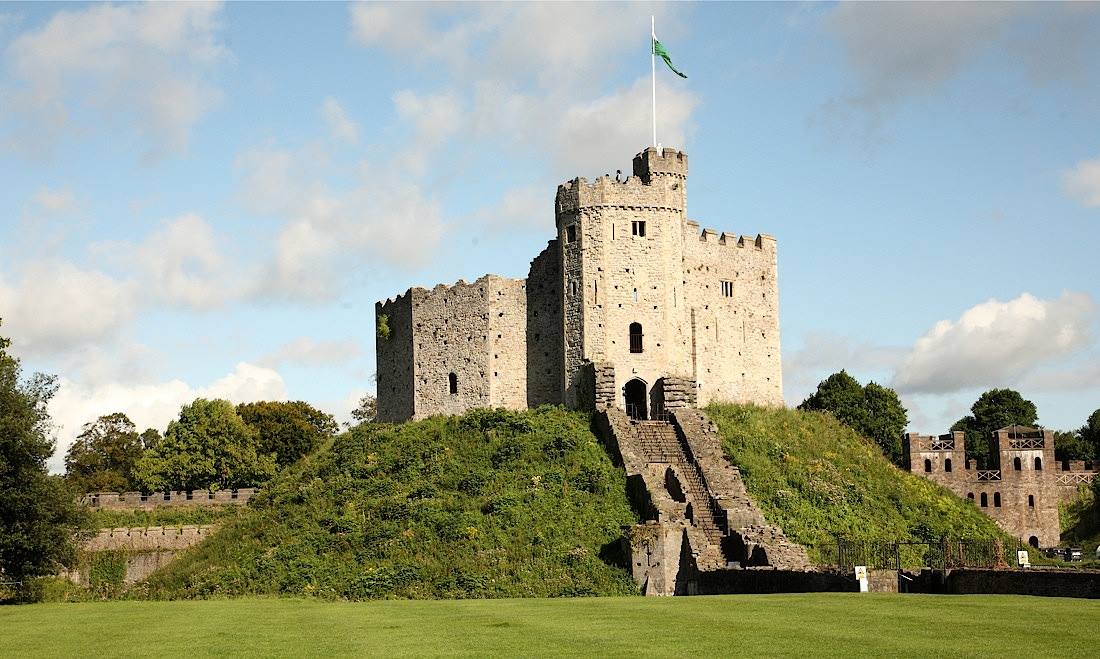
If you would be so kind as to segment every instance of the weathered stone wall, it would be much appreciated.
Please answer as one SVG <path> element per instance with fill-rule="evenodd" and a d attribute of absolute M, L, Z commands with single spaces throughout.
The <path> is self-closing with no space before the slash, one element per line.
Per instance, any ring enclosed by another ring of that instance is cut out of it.
<path fill-rule="evenodd" d="M 83 549 L 90 552 L 115 550 L 139 552 L 163 550 L 182 550 L 199 543 L 215 531 L 217 527 L 209 525 L 204 526 L 186 525 L 173 527 L 143 527 L 104 529 L 87 541 Z"/>
<path fill-rule="evenodd" d="M 911 472 L 933 480 L 972 502 L 1006 531 L 1026 542 L 1037 541 L 1040 547 L 1056 546 L 1060 539 L 1058 504 L 1066 487 L 1065 482 L 1077 480 L 1058 469 L 1059 465 L 1054 461 L 1053 431 L 1019 427 L 1015 429 L 997 431 L 994 438 L 994 462 L 989 469 L 979 469 L 965 458 L 965 435 L 959 432 L 934 437 L 910 433 L 904 436 L 908 466 Z"/>
<path fill-rule="evenodd" d="M 1010 594 L 1059 597 L 1100 598 L 1100 571 L 1038 568 L 1009 570 L 975 569 L 952 569 L 944 573 L 939 571 L 925 570 L 915 576 L 909 587 L 909 592 L 952 594 Z"/>
<path fill-rule="evenodd" d="M 511 279 L 490 275 L 484 278 L 489 300 L 489 349 L 491 354 L 489 375 L 490 389 L 489 405 L 493 407 L 502 407 L 512 409 L 524 409 L 528 407 L 527 392 L 527 297 L 525 280 Z"/>
<path fill-rule="evenodd" d="M 563 276 L 559 241 L 553 240 L 531 263 L 526 289 L 527 301 L 527 332 L 526 339 L 527 361 L 527 406 L 534 407 L 544 404 L 561 404 L 563 400 L 563 339 L 564 323 L 562 315 L 563 293 L 562 288 Z"/>
<path fill-rule="evenodd" d="M 236 490 L 219 490 L 215 492 L 203 491 L 173 491 L 159 492 L 146 495 L 139 492 L 98 492 L 86 494 L 80 498 L 80 503 L 88 507 L 110 509 L 151 509 L 164 506 L 215 506 L 229 504 L 244 504 L 259 490 L 255 488 L 241 488 Z"/>
<path fill-rule="evenodd" d="M 697 223 L 687 222 L 683 225 L 685 301 L 689 313 L 687 334 L 692 348 L 691 373 L 697 381 L 700 406 L 713 400 L 778 405 L 783 405 L 778 307 L 777 252 L 775 239 L 766 235 L 738 237 L 708 229 L 700 231 Z M 732 294 L 727 296 L 722 283 L 727 282 Z"/>
<path fill-rule="evenodd" d="M 404 294 L 383 302 L 376 303 L 376 329 L 377 419 L 383 422 L 399 422 L 410 418 L 414 415 L 415 405 L 414 401 L 416 385 L 414 379 L 413 327 L 412 322 L 413 293 L 411 289 Z M 389 329 L 388 337 L 378 336 L 379 318 L 386 316 L 386 323 Z"/>
<path fill-rule="evenodd" d="M 414 375 L 415 380 L 413 418 L 423 418 L 436 414 L 458 414 L 472 408 L 490 406 L 490 332 L 489 275 L 470 283 L 460 280 L 453 286 L 438 285 L 430 291 L 418 288 L 411 289 L 412 300 Z M 450 390 L 452 372 L 455 376 L 456 392 Z"/>

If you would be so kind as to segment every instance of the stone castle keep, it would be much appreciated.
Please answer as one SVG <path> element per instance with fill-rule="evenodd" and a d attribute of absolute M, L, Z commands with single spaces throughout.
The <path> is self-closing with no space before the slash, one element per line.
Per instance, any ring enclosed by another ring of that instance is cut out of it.
<path fill-rule="evenodd" d="M 686 216 L 688 156 L 678 150 L 649 148 L 633 158 L 633 175 L 622 181 L 604 175 L 591 183 L 580 177 L 558 187 L 555 203 L 557 237 L 532 261 L 527 279 L 512 279 L 489 274 L 473 282 L 414 289 L 376 305 L 378 420 L 396 422 L 483 407 L 527 408 L 545 404 L 563 404 L 572 409 L 622 409 L 635 418 L 650 418 L 676 407 L 701 406 L 712 400 L 782 405 L 776 239 L 764 234 L 751 238 L 702 229 Z"/>

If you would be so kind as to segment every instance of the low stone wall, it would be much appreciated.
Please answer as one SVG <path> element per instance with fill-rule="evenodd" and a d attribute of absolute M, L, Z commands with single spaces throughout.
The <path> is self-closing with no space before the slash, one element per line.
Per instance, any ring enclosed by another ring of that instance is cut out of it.
<path fill-rule="evenodd" d="M 908 575 L 913 581 L 906 579 L 908 592 L 952 594 L 1007 594 L 1100 599 L 1100 571 L 1049 569 L 1034 569 L 1018 570 L 958 569 L 945 572 L 924 570 L 918 575 Z"/>
<path fill-rule="evenodd" d="M 143 509 L 151 509 L 164 506 L 203 506 L 247 503 L 250 498 L 260 490 L 257 488 L 241 488 L 236 490 L 200 491 L 175 491 L 159 492 L 148 495 L 137 492 L 98 492 L 85 494 L 80 500 L 83 505 L 94 508 L 126 510 Z"/>
<path fill-rule="evenodd" d="M 95 560 L 94 556 L 103 552 L 121 552 L 125 561 L 125 573 L 123 581 L 127 586 L 143 579 L 175 560 L 179 552 L 201 542 L 216 530 L 216 526 L 187 526 L 172 527 L 144 527 L 104 529 L 85 543 L 81 550 L 91 555 L 91 560 L 85 561 L 83 566 L 75 570 L 62 572 L 61 576 L 81 585 L 88 586 L 90 582 L 90 569 Z"/>
<path fill-rule="evenodd" d="M 146 527 L 103 529 L 86 543 L 83 549 L 90 552 L 115 550 L 134 551 L 181 550 L 199 543 L 216 530 L 216 526 L 204 526 L 186 525 L 174 527 Z"/>
<path fill-rule="evenodd" d="M 694 576 L 694 588 L 688 586 L 689 594 L 711 595 L 716 594 L 740 594 L 822 592 L 859 592 L 859 585 L 852 574 L 842 574 L 838 572 L 823 572 L 754 568 L 752 569 L 727 569 L 699 572 Z"/>

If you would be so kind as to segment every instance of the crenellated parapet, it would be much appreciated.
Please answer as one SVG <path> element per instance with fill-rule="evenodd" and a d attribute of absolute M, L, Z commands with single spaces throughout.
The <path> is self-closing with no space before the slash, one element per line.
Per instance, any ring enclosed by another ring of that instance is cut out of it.
<path fill-rule="evenodd" d="M 674 149 L 665 149 L 660 153 L 654 148 L 650 148 L 635 156 L 633 163 L 634 174 L 620 181 L 605 175 L 590 183 L 582 176 L 558 186 L 555 207 L 559 222 L 563 215 L 569 216 L 584 208 L 608 207 L 649 211 L 658 210 L 683 212 L 686 208 L 687 155 Z"/>
<path fill-rule="evenodd" d="M 79 500 L 81 504 L 93 508 L 124 510 L 129 509 L 150 509 L 163 506 L 203 506 L 247 503 L 252 496 L 259 492 L 259 488 L 240 488 L 211 491 L 204 490 L 155 492 L 147 495 L 140 492 L 94 492 L 83 495 Z"/>

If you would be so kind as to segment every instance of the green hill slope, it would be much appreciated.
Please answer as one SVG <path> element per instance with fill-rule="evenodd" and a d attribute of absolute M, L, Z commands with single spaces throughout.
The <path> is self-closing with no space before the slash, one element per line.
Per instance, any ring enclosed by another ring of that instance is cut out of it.
<path fill-rule="evenodd" d="M 586 415 L 547 408 L 525 412 L 477 410 L 460 417 L 438 417 L 397 426 L 361 426 L 341 435 L 270 484 L 250 505 L 252 511 L 227 523 L 222 530 L 156 575 L 144 586 L 147 596 L 173 598 L 271 594 L 304 594 L 353 599 L 397 597 L 420 598 L 500 597 L 632 594 L 637 589 L 628 573 L 599 560 L 600 547 L 621 537 L 621 525 L 635 523 L 625 492 L 625 479 L 591 433 Z"/>
<path fill-rule="evenodd" d="M 807 547 L 812 559 L 820 559 L 823 552 L 834 546 L 836 534 L 852 538 L 892 540 L 950 538 L 1007 538 L 991 519 L 970 504 L 939 485 L 894 467 L 882 454 L 878 447 L 828 414 L 749 406 L 713 404 L 705 410 L 718 426 L 727 455 L 740 468 L 747 488 L 769 521 L 779 525 L 789 538 Z"/>

